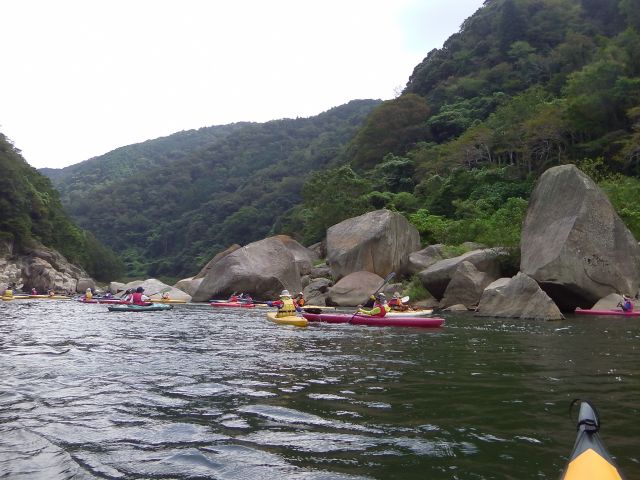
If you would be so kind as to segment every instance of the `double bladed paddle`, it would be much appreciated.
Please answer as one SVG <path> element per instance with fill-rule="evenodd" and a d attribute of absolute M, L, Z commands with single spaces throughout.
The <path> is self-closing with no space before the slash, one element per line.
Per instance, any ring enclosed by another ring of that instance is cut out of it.
<path fill-rule="evenodd" d="M 395 272 L 391 272 L 385 277 L 383 282 L 378 288 L 371 296 L 375 296 L 389 281 L 395 277 Z M 357 314 L 359 309 L 358 308 L 354 314 L 353 314 L 348 323 L 351 323 Z"/>

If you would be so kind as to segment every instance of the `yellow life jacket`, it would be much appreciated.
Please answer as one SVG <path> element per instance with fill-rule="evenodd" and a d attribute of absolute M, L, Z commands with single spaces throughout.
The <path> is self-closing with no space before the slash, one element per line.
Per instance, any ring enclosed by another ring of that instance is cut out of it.
<path fill-rule="evenodd" d="M 291 316 L 295 316 L 296 310 L 293 299 L 289 297 L 290 298 L 284 298 L 281 300 L 283 303 L 282 307 L 280 307 L 275 317 L 279 318 Z"/>
<path fill-rule="evenodd" d="M 9 297 L 9 298 L 13 297 L 13 291 L 12 289 L 8 289 L 4 292 L 3 296 L 5 297 Z"/>

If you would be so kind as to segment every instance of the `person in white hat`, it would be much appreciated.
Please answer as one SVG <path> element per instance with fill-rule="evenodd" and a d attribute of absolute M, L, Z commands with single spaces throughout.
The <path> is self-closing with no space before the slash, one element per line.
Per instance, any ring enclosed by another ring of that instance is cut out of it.
<path fill-rule="evenodd" d="M 287 317 L 296 315 L 297 308 L 293 299 L 289 291 L 285 289 L 281 292 L 279 300 L 268 302 L 266 303 L 270 306 L 275 306 L 279 309 L 276 315 L 277 318 Z"/>

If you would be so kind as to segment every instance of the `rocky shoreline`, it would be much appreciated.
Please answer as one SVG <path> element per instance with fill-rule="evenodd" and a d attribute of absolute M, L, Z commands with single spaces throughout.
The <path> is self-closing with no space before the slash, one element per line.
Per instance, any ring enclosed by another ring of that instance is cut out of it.
<path fill-rule="evenodd" d="M 242 246 L 234 245 L 217 255 L 196 275 L 182 280 L 172 287 L 153 279 L 125 284 L 113 282 L 110 287 L 112 292 L 143 285 L 148 293 L 164 290 L 174 299 L 199 302 L 226 297 L 235 292 L 246 292 L 261 300 L 275 298 L 282 289 L 304 293 L 309 304 L 351 307 L 365 302 L 390 272 L 396 272 L 396 279 L 408 279 L 414 274 L 433 298 L 421 304 L 443 310 L 472 310 L 479 316 L 537 319 L 563 319 L 563 312 L 573 311 L 576 307 L 590 308 L 605 296 L 611 304 L 620 294 L 637 295 L 640 284 L 640 247 L 614 210 L 606 196 L 589 177 L 571 164 L 548 169 L 539 179 L 531 197 L 522 232 L 520 270 L 513 276 L 505 276 L 504 260 L 511 254 L 506 249 L 469 245 L 466 253 L 448 259 L 444 245 L 432 245 L 422 248 L 417 230 L 400 214 L 387 210 L 379 210 L 346 220 L 329 228 L 324 242 L 307 248 L 288 236 L 277 235 Z M 13 256 L 10 245 L 3 245 L 4 255 L 0 259 L 0 283 L 13 281 L 30 287 L 80 292 L 96 285 L 82 270 L 68 263 L 60 254 L 44 247 L 35 249 L 26 256 Z M 402 283 L 386 285 L 386 292 L 402 291 Z"/>

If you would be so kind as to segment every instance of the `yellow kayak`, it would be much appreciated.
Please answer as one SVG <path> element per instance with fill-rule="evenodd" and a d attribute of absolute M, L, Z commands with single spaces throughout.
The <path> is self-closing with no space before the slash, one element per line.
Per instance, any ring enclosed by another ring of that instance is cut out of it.
<path fill-rule="evenodd" d="M 580 407 L 577 437 L 566 469 L 561 480 L 622 480 L 622 477 L 598 435 L 598 431 L 600 426 L 598 417 L 592 406 L 587 402 L 582 401 Z"/>
<path fill-rule="evenodd" d="M 28 300 L 31 298 L 27 295 L 16 295 L 10 296 L 2 295 L 2 297 L 1 297 L 3 301 L 22 300 Z"/>
<path fill-rule="evenodd" d="M 308 325 L 308 321 L 304 318 L 295 316 L 277 317 L 277 312 L 267 312 L 267 319 L 272 322 L 279 324 L 286 325 L 292 325 L 300 327 L 305 327 Z"/>
<path fill-rule="evenodd" d="M 17 295 L 9 296 L 3 295 L 0 297 L 3 301 L 24 300 L 70 300 L 71 297 L 59 295 Z"/>
<path fill-rule="evenodd" d="M 41 294 L 39 295 L 29 295 L 28 297 L 31 299 L 39 299 L 58 300 L 70 300 L 71 298 L 72 297 L 61 295 L 49 295 Z"/>

